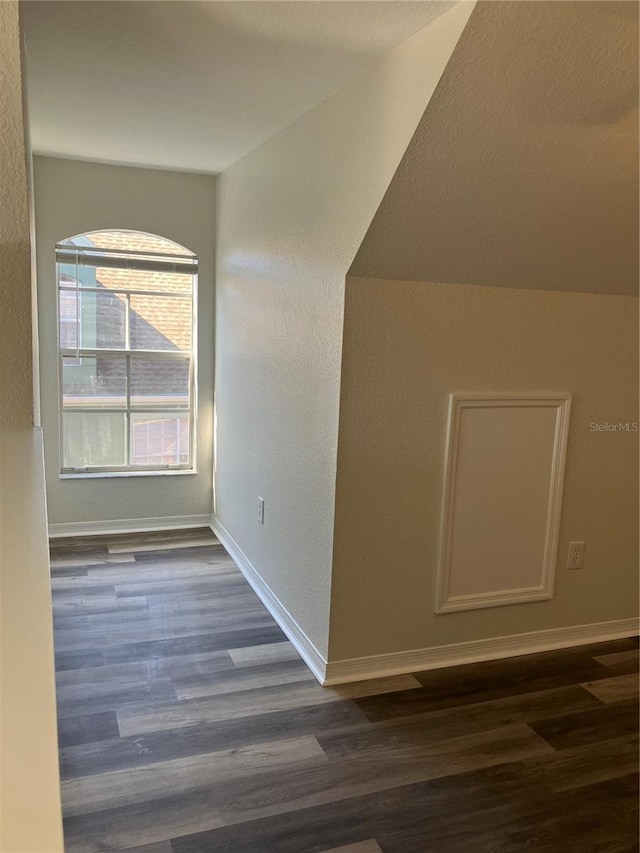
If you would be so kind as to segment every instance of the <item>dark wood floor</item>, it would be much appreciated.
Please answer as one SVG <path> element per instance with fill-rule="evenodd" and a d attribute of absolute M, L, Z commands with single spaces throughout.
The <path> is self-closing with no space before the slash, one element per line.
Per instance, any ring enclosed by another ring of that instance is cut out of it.
<path fill-rule="evenodd" d="M 633 639 L 323 689 L 315 681 L 226 554 L 207 530 L 188 533 L 53 541 L 52 564 L 60 748 L 66 851 L 76 853 L 130 849 L 136 853 L 339 853 L 516 853 L 630 853 L 637 850 L 638 642 Z"/>

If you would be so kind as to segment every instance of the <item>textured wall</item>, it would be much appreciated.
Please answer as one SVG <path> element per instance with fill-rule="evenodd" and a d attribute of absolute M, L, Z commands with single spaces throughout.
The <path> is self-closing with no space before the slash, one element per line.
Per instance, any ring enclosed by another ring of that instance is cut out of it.
<path fill-rule="evenodd" d="M 57 743 L 52 622 L 41 432 L 33 428 L 31 259 L 27 157 L 22 110 L 19 10 L 17 2 L 1 2 L 0 7 L 0 281 L 1 316 L 0 337 L 0 575 L 0 750 L 3 759 L 0 777 L 0 850 L 15 853 L 62 853 L 63 847 Z"/>
<path fill-rule="evenodd" d="M 211 512 L 212 473 L 214 262 L 213 238 L 215 203 L 215 178 L 210 176 L 114 166 L 36 157 L 34 164 L 42 402 L 49 519 L 51 524 L 207 514 Z M 58 380 L 56 370 L 56 315 L 55 242 L 88 231 L 111 228 L 140 230 L 165 236 L 195 252 L 199 259 L 198 304 L 198 390 L 199 394 L 197 465 L 198 474 L 99 479 L 59 479 Z"/>
<path fill-rule="evenodd" d="M 31 282 L 31 260 L 28 192 L 25 138 L 22 107 L 22 82 L 18 2 L 2 2 L 0 7 L 0 144 L 0 249 L 2 256 L 0 271 L 0 291 L 2 295 L 2 305 L 0 335 L 0 426 L 31 426 L 33 417 Z"/>
<path fill-rule="evenodd" d="M 2 650 L 0 672 L 0 739 L 3 771 L 0 775 L 0 850 L 15 853 L 62 853 L 63 848 L 57 740 L 52 616 L 41 430 L 31 429 L 0 429 L 0 646 Z M 1 14 L 7 4 L 0 4 Z"/>
<path fill-rule="evenodd" d="M 634 2 L 500 2 L 480 2 L 475 10 L 352 266 L 351 275 L 393 279 L 636 294 L 638 286 L 638 4 Z"/>
<path fill-rule="evenodd" d="M 216 358 L 216 437 L 215 514 L 323 655 L 327 648 L 344 286 L 344 276 L 473 7 L 467 3 L 458 5 L 394 50 L 347 86 L 222 174 L 219 187 Z M 265 498 L 265 526 L 258 524 L 256 497 Z"/>
<path fill-rule="evenodd" d="M 637 613 L 638 519 L 638 432 L 591 430 L 590 423 L 637 422 L 638 400 L 638 297 L 347 278 L 330 638 L 330 661 L 539 630 L 633 617 Z M 573 393 L 555 596 L 554 600 L 458 613 L 434 615 L 434 589 L 442 492 L 448 394 L 453 391 L 552 391 Z M 582 571 L 565 571 L 569 541 L 586 540 L 585 564 Z"/>

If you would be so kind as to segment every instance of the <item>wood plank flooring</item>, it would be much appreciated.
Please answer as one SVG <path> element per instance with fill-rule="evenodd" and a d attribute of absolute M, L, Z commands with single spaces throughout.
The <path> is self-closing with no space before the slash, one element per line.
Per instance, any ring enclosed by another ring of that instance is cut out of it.
<path fill-rule="evenodd" d="M 564 650 L 321 689 L 209 530 L 52 541 L 51 548 L 62 788 L 66 853 L 128 850 L 135 853 L 457 853 L 630 853 L 638 850 L 638 640 L 633 638 Z"/>

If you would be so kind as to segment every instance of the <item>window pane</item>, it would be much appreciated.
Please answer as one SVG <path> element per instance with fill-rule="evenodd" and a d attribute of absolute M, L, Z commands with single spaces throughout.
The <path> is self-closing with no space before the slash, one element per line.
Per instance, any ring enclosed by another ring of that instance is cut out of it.
<path fill-rule="evenodd" d="M 112 267 L 97 267 L 95 270 L 96 286 L 108 289 L 123 289 L 131 291 L 154 291 L 179 293 L 190 297 L 193 289 L 193 275 L 187 273 L 150 270 L 120 269 Z"/>
<path fill-rule="evenodd" d="M 131 393 L 131 405 L 146 408 L 189 407 L 189 375 L 190 359 L 140 357 L 132 356 L 130 369 Z"/>
<path fill-rule="evenodd" d="M 189 414 L 178 415 L 168 413 L 150 416 L 143 414 L 131 414 L 131 465 L 156 465 L 189 464 L 190 455 Z"/>
<path fill-rule="evenodd" d="M 121 466 L 126 463 L 125 456 L 125 414 L 113 413 L 65 412 L 63 416 L 64 444 L 63 461 L 64 467 L 107 466 Z"/>
<path fill-rule="evenodd" d="M 126 362 L 124 358 L 95 357 L 84 356 L 79 359 L 71 357 L 63 357 L 63 407 L 126 407 Z"/>
<path fill-rule="evenodd" d="M 82 236 L 80 240 L 73 238 L 61 241 L 61 245 L 73 248 L 77 246 L 83 247 L 93 247 L 106 250 L 121 250 L 142 251 L 148 253 L 183 255 L 187 258 L 194 257 L 193 253 L 185 247 L 159 235 L 126 229 L 111 229 L 113 230 L 94 231 Z"/>
<path fill-rule="evenodd" d="M 60 338 L 62 347 L 125 349 L 126 307 L 125 298 L 99 290 L 95 292 L 81 292 L 60 290 Z M 79 303 L 76 308 L 76 297 Z"/>
<path fill-rule="evenodd" d="M 76 279 L 80 287 L 110 290 L 147 291 L 158 291 L 164 293 L 178 293 L 190 297 L 193 290 L 194 273 L 154 269 L 129 269 L 126 259 L 122 261 L 122 268 L 116 265 L 121 262 L 112 256 L 108 266 L 98 266 L 100 262 L 80 256 L 78 264 L 59 261 L 59 284 L 75 285 Z M 162 259 L 153 259 L 148 263 L 155 264 Z M 173 261 L 169 260 L 166 264 L 171 265 Z"/>
<path fill-rule="evenodd" d="M 61 351 L 62 464 L 64 468 L 160 469 L 176 465 L 188 466 L 192 461 L 191 433 L 193 421 L 191 386 L 193 377 L 193 297 L 197 279 L 197 260 L 191 251 L 159 236 L 125 230 L 86 233 L 61 242 L 56 248 L 59 303 L 59 332 Z"/>
<path fill-rule="evenodd" d="M 64 348 L 76 348 L 78 345 L 77 333 L 78 323 L 78 306 L 77 293 L 74 291 L 67 291 L 61 290 L 59 296 L 60 347 Z"/>
<path fill-rule="evenodd" d="M 181 298 L 132 295 L 130 306 L 130 348 L 136 350 L 178 350 L 191 351 L 192 314 L 191 300 Z"/>

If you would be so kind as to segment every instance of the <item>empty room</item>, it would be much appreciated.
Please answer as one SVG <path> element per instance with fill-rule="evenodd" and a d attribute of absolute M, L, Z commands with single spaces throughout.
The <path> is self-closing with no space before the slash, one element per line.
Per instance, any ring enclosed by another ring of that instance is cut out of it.
<path fill-rule="evenodd" d="M 0 284 L 2 296 L 0 440 L 0 853 L 631 853 L 638 850 L 638 560 L 639 8 L 635 0 L 5 0 L 0 3 Z"/>

